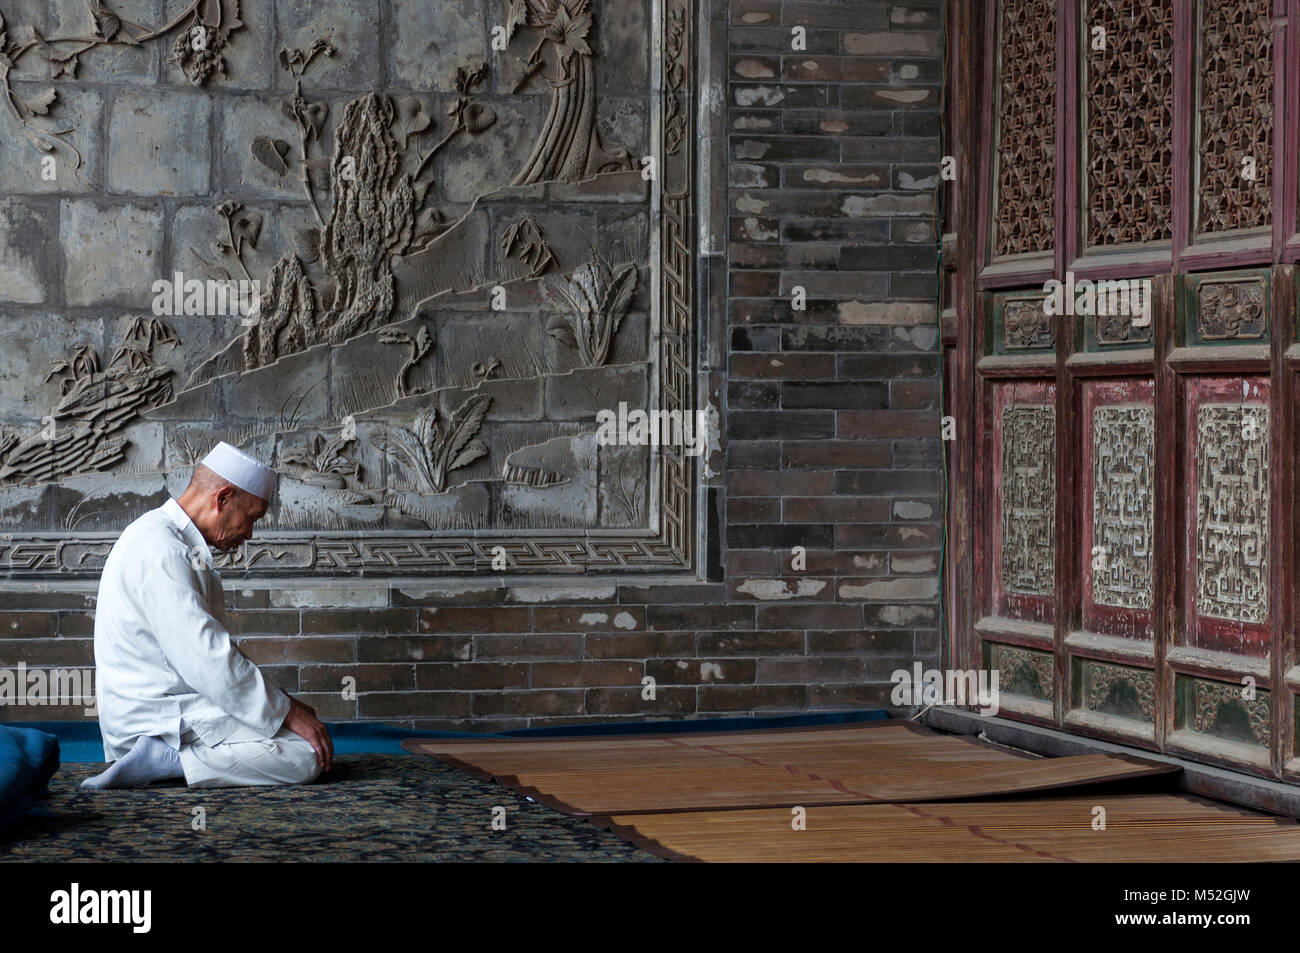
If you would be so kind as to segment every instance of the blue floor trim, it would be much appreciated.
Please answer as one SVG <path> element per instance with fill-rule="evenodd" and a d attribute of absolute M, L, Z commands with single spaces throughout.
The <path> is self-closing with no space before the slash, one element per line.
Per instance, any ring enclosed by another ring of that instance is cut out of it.
<path fill-rule="evenodd" d="M 814 726 L 879 720 L 889 717 L 883 709 L 759 718 L 740 717 L 644 722 L 619 722 L 523 729 L 494 733 L 411 730 L 377 722 L 326 722 L 337 754 L 404 754 L 399 742 L 409 738 L 571 737 L 597 735 L 632 735 L 650 733 L 686 734 L 695 732 Z M 103 762 L 102 737 L 97 722 L 47 722 L 2 722 L 9 726 L 32 728 L 54 734 L 59 739 L 61 762 Z"/>

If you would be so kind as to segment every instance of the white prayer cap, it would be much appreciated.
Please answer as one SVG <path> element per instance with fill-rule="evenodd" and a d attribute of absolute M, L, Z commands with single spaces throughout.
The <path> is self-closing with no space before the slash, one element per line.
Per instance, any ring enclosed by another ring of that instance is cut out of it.
<path fill-rule="evenodd" d="M 201 463 L 234 485 L 260 498 L 269 502 L 276 487 L 277 475 L 274 470 L 226 442 L 221 441 L 202 459 Z"/>

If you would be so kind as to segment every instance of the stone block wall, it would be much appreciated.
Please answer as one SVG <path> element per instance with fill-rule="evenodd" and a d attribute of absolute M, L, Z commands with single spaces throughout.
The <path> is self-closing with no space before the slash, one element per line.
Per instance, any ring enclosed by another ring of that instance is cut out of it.
<path fill-rule="evenodd" d="M 939 158 L 943 38 L 940 0 L 708 0 L 700 12 L 701 119 L 695 132 L 701 177 L 698 303 L 707 394 L 721 413 L 721 468 L 706 474 L 699 516 L 707 538 L 698 581 L 654 577 L 253 579 L 227 574 L 228 622 L 242 650 L 328 720 L 375 720 L 415 728 L 490 730 L 581 722 L 837 711 L 887 706 L 894 669 L 939 662 L 938 604 L 942 501 L 934 200 Z M 58 88 L 69 140 L 83 156 L 80 177 L 41 178 L 40 152 L 0 117 L 0 404 L 39 423 L 51 400 L 44 374 L 78 339 L 107 355 L 123 338 L 129 312 L 148 307 L 150 282 L 207 250 L 217 202 L 229 197 L 267 208 L 273 231 L 246 257 L 251 271 L 264 276 L 312 215 L 297 183 L 247 171 L 246 144 L 292 85 L 275 63 L 277 49 L 310 44 L 324 18 L 340 42 L 311 80 L 334 109 L 369 89 L 414 91 L 450 104 L 458 95 L 446 76 L 429 73 L 418 4 L 387 0 L 244 0 L 240 14 L 248 24 L 227 52 L 228 77 L 198 88 L 186 80 L 159 44 L 94 50 Z M 94 581 L 0 581 L 0 668 L 92 667 Z M 602 131 L 638 155 L 650 146 L 648 120 L 619 68 L 602 66 L 599 114 Z M 81 0 L 0 0 L 6 25 L 31 24 L 48 36 L 85 26 Z M 179 333 L 212 345 L 177 356 L 182 378 L 238 332 L 236 319 L 192 322 Z M 475 140 L 478 164 L 507 174 L 530 144 L 524 137 Z M 189 6 L 177 0 L 119 0 L 123 18 L 165 23 Z M 635 69 L 650 57 L 613 24 L 599 33 L 607 59 Z M 80 705 L 0 706 L 0 720 L 84 719 Z M 13 76 L 13 89 L 37 99 L 51 80 L 35 62 Z M 487 3 L 439 3 L 440 16 L 485 25 Z M 475 197 L 473 183 L 453 178 L 438 185 L 453 212 Z M 539 96 L 519 108 L 518 127 L 541 123 L 546 107 Z M 132 453 L 162 453 L 142 427 Z M 619 3 L 595 0 L 596 13 L 617 22 Z M 801 287 L 808 301 L 797 311 L 790 300 Z M 11 497 L 7 512 L 22 520 L 22 504 Z M 271 135 L 297 137 L 291 124 Z M 807 46 L 793 49 L 796 27 Z"/>

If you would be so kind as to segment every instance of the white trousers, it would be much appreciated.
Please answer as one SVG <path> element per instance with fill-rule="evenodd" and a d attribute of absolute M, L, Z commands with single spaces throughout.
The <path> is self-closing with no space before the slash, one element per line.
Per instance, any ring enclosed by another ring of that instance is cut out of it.
<path fill-rule="evenodd" d="M 302 784 L 315 780 L 322 771 L 317 763 L 315 750 L 307 740 L 286 728 L 281 728 L 273 738 L 262 738 L 253 729 L 242 730 L 214 746 L 207 745 L 190 730 L 184 733 L 179 754 L 187 785 L 192 788 L 206 788 L 261 785 Z"/>

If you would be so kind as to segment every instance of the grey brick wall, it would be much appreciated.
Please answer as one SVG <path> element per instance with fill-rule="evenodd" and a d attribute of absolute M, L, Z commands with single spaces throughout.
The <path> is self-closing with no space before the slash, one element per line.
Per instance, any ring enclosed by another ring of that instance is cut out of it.
<path fill-rule="evenodd" d="M 703 127 L 714 162 L 714 243 L 703 276 L 722 373 L 713 382 L 723 413 L 725 467 L 711 494 L 720 580 L 697 585 L 492 583 L 255 587 L 227 580 L 230 623 L 244 652 L 329 719 L 379 720 L 411 727 L 488 730 L 575 722 L 845 710 L 888 705 L 892 670 L 939 660 L 938 605 L 942 496 L 936 296 L 937 241 L 932 224 L 940 146 L 941 2 L 716 0 L 711 58 L 726 109 Z M 227 185 L 222 160 L 181 150 L 170 167 L 177 199 L 136 199 L 139 169 L 114 160 L 114 138 L 150 139 L 162 122 L 235 139 L 243 101 L 277 80 L 269 65 L 269 23 L 234 72 L 248 88 L 197 93 L 164 70 L 158 50 L 120 53 L 103 82 L 77 84 L 66 96 L 89 173 L 84 189 L 55 188 L 32 179 L 26 146 L 0 136 L 0 319 L 7 340 L 33 350 L 69 321 L 106 343 L 115 308 L 143 303 L 100 298 L 105 279 L 174 255 L 196 210 Z M 33 586 L 0 589 L 0 666 L 92 666 L 93 586 L 54 590 Z M 393 44 L 397 13 L 388 1 L 373 33 L 378 47 L 337 64 L 317 83 L 342 90 L 395 81 L 415 53 Z M 0 720 L 82 718 L 81 708 L 0 708 Z M 0 390 L 21 400 L 31 367 L 9 357 Z M 0 0 L 0 11 L 13 23 L 23 8 L 44 16 L 43 4 Z M 159 82 L 181 105 L 148 115 Z M 280 37 L 293 28 L 292 4 L 280 3 Z M 641 697 L 646 675 L 659 686 L 652 702 Z M 806 32 L 806 50 L 792 50 L 793 28 Z M 339 694 L 346 676 L 356 678 L 356 698 Z M 806 570 L 792 569 L 793 548 L 806 552 Z M 807 292 L 804 311 L 790 305 L 796 287 Z M 273 190 L 262 197 L 303 210 Z"/>

